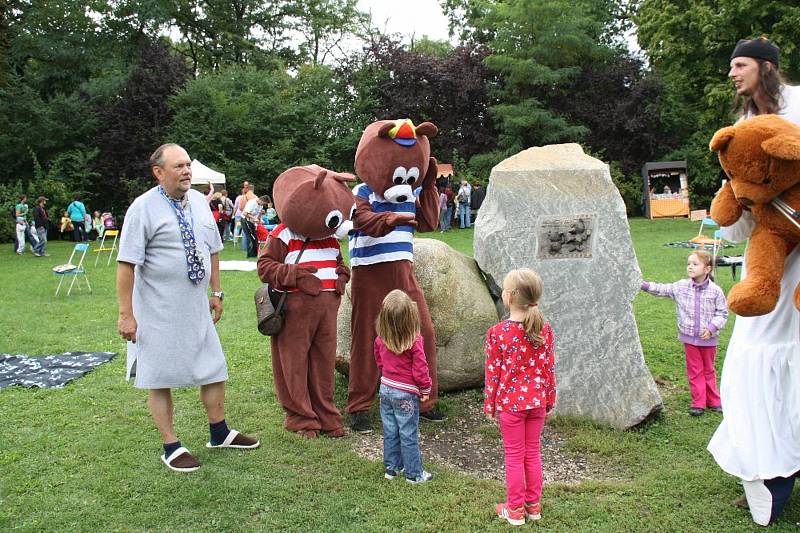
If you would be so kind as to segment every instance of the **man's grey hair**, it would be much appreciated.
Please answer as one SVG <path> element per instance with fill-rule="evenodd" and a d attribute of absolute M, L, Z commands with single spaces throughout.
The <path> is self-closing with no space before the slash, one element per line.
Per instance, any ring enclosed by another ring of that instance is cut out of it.
<path fill-rule="evenodd" d="M 149 161 L 150 167 L 157 166 L 162 167 L 164 163 L 164 159 L 163 152 L 168 148 L 174 147 L 181 148 L 178 144 L 174 143 L 167 143 L 163 144 L 156 149 L 150 157 Z"/>

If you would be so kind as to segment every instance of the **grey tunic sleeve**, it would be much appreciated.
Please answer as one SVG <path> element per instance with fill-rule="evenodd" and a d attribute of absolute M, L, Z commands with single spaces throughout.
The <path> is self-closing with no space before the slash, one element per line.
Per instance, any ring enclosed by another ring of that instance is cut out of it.
<path fill-rule="evenodd" d="M 145 221 L 146 212 L 143 208 L 144 203 L 139 197 L 132 203 L 125 215 L 123 228 L 121 234 L 117 261 L 130 263 L 136 265 L 142 265 L 145 258 L 145 252 L 148 240 L 146 219 Z"/>

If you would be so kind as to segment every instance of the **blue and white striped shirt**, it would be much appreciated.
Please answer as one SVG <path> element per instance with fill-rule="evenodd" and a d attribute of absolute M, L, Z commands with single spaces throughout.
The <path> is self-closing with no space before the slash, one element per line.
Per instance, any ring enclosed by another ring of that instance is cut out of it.
<path fill-rule="evenodd" d="M 408 224 L 395 227 L 388 235 L 380 237 L 373 237 L 357 230 L 350 235 L 349 241 L 350 266 L 366 265 L 403 260 L 413 261 L 413 238 L 414 228 Z M 399 203 L 392 203 L 372 191 L 364 182 L 353 188 L 354 195 L 369 201 L 374 212 L 392 212 L 400 214 L 416 215 L 415 199 L 409 202 Z"/>

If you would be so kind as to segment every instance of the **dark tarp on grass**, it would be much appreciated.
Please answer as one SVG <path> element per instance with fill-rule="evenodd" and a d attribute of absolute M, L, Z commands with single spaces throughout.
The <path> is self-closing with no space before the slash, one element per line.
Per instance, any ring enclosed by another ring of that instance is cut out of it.
<path fill-rule="evenodd" d="M 31 388 L 33 387 L 46 388 L 62 387 L 71 381 L 82 376 L 98 366 L 110 360 L 118 354 L 114 352 L 66 352 L 61 354 L 41 356 L 33 356 L 0 354 L 0 388 L 15 385 Z"/>

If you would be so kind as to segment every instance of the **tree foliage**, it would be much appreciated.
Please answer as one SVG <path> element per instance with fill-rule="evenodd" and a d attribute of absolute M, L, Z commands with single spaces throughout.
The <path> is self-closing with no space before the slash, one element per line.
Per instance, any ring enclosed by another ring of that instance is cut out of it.
<path fill-rule="evenodd" d="M 161 142 L 176 141 L 203 162 L 226 173 L 231 189 L 247 178 L 265 191 L 280 172 L 293 165 L 317 163 L 342 171 L 352 171 L 354 151 L 363 128 L 375 119 L 404 117 L 435 122 L 441 131 L 432 142 L 433 153 L 443 162 L 454 162 L 460 175 L 487 179 L 492 166 L 505 156 L 530 146 L 559 142 L 582 142 L 588 151 L 607 161 L 630 209 L 638 208 L 638 173 L 644 161 L 661 158 L 689 159 L 694 194 L 708 195 L 716 181 L 706 143 L 713 129 L 727 122 L 731 91 L 725 79 L 728 52 L 737 38 L 768 32 L 783 48 L 785 69 L 792 77 L 800 72 L 798 53 L 798 7 L 773 0 L 752 0 L 745 4 L 721 0 L 441 0 L 461 44 L 415 38 L 407 45 L 376 30 L 354 0 L 90 0 L 80 3 L 0 0 L 0 167 L 0 202 L 17 190 L 34 197 L 42 192 L 58 202 L 77 192 L 95 205 L 123 210 L 132 197 L 152 183 L 146 159 Z M 623 32 L 630 28 L 632 7 L 639 7 L 640 40 L 650 62 L 639 61 L 622 47 Z"/>
<path fill-rule="evenodd" d="M 601 60 L 585 63 L 566 90 L 567 96 L 547 99 L 548 104 L 572 121 L 585 127 L 587 132 L 583 139 L 588 146 L 605 160 L 617 162 L 623 175 L 635 175 L 637 183 L 639 171 L 644 163 L 678 146 L 680 137 L 674 131 L 660 128 L 663 109 L 663 84 L 661 79 L 645 69 L 643 63 L 623 50 L 618 50 Z"/>
<path fill-rule="evenodd" d="M 665 81 L 667 104 L 664 108 L 664 122 L 685 133 L 684 143 L 666 157 L 688 160 L 692 191 L 698 205 L 708 205 L 714 191 L 718 188 L 717 175 L 718 166 L 707 148 L 707 144 L 715 130 L 734 121 L 730 113 L 734 92 L 726 76 L 729 68 L 730 54 L 738 40 L 766 34 L 781 47 L 781 69 L 792 79 L 800 81 L 800 9 L 796 3 L 777 0 L 752 0 L 745 2 L 734 0 L 643 0 L 636 18 L 640 46 L 647 54 L 656 73 Z"/>
<path fill-rule="evenodd" d="M 439 135 L 432 140 L 432 153 L 443 161 L 450 161 L 457 156 L 467 160 L 473 156 L 493 149 L 497 135 L 488 109 L 493 104 L 488 89 L 496 77 L 483 63 L 489 52 L 485 47 L 474 45 L 447 49 L 441 45 L 423 41 L 421 48 L 410 50 L 389 38 L 379 38 L 366 48 L 366 55 L 359 69 L 373 68 L 374 78 L 372 86 L 363 88 L 374 92 L 372 115 L 376 118 L 411 118 L 417 123 L 427 120 L 434 122 L 439 129 Z"/>
<path fill-rule="evenodd" d="M 189 77 L 189 71 L 182 59 L 173 56 L 165 44 L 155 43 L 143 49 L 137 63 L 119 92 L 109 99 L 97 99 L 92 107 L 98 123 L 93 144 L 99 151 L 92 165 L 97 177 L 94 190 L 103 192 L 103 203 L 107 206 L 129 202 L 151 183 L 152 179 L 147 161 L 154 148 L 161 144 L 166 127 L 172 123 L 172 113 L 168 99 L 179 91 Z"/>
<path fill-rule="evenodd" d="M 181 143 L 191 155 L 214 167 L 224 169 L 234 185 L 246 179 L 268 187 L 280 173 L 291 166 L 315 163 L 339 170 L 351 170 L 354 152 L 363 124 L 346 120 L 350 101 L 337 99 L 343 89 L 334 78 L 329 67 L 307 65 L 293 77 L 279 69 L 267 71 L 246 67 L 229 67 L 217 73 L 193 80 L 170 102 L 176 114 L 165 140 Z"/>

